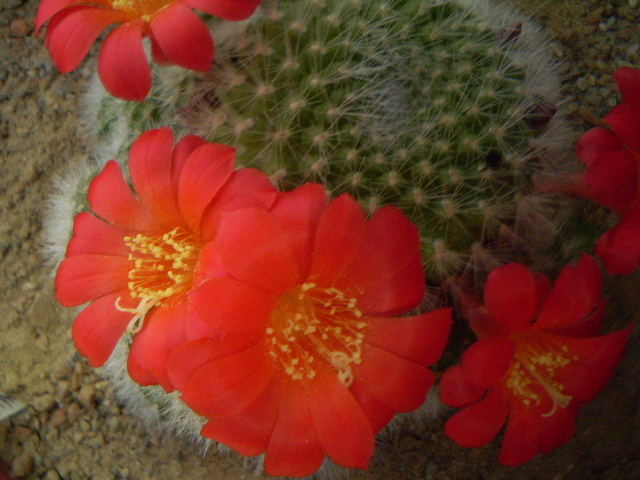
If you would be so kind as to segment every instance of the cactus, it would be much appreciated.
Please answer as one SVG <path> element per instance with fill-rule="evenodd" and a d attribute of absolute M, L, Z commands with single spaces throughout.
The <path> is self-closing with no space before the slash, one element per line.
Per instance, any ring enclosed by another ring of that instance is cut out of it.
<path fill-rule="evenodd" d="M 215 68 L 207 75 L 165 67 L 155 69 L 154 89 L 145 104 L 129 103 L 104 95 L 91 94 L 89 127 L 109 156 L 125 158 L 128 147 L 142 130 L 166 124 L 182 134 L 196 133 L 210 141 L 229 144 L 238 149 L 238 163 L 262 168 L 282 188 L 291 188 L 307 181 L 322 181 L 333 194 L 350 191 L 371 213 L 383 204 L 398 204 L 421 229 L 427 279 L 438 283 L 471 263 L 487 262 L 494 266 L 492 249 L 506 230 L 522 235 L 525 218 L 539 199 L 527 198 L 533 173 L 545 167 L 545 159 L 562 140 L 562 119 L 554 112 L 559 83 L 544 34 L 519 13 L 478 0 L 309 0 L 298 2 L 264 3 L 259 12 L 243 24 L 213 24 L 217 47 Z"/>

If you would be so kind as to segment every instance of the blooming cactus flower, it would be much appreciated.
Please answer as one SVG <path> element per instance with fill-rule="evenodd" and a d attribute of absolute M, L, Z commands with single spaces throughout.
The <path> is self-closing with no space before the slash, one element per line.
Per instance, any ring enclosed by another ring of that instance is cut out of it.
<path fill-rule="evenodd" d="M 76 306 L 91 302 L 76 318 L 72 331 L 74 342 L 81 353 L 88 358 L 93 366 L 100 366 L 106 362 L 120 338 L 127 332 L 134 333 L 148 323 L 171 326 L 171 335 L 163 340 L 175 343 L 186 339 L 183 323 L 192 314 L 187 307 L 187 294 L 198 287 L 217 267 L 216 261 L 207 256 L 206 244 L 214 235 L 218 215 L 227 209 L 251 205 L 269 207 L 275 200 L 277 192 L 264 174 L 253 169 L 234 170 L 235 151 L 231 147 L 209 143 L 195 136 L 184 137 L 174 148 L 173 134 L 168 128 L 143 133 L 130 149 L 129 167 L 135 195 L 127 184 L 118 164 L 111 160 L 89 186 L 88 198 L 92 211 L 77 214 L 74 224 L 74 233 L 55 279 L 56 297 L 64 306 Z M 158 369 L 159 383 L 167 376 Z M 137 349 L 138 339 L 134 338 L 132 347 Z"/>
<path fill-rule="evenodd" d="M 577 192 L 615 210 L 621 217 L 620 222 L 598 240 L 595 251 L 602 259 L 608 271 L 615 274 L 629 274 L 640 265 L 640 214 L 639 175 L 640 155 L 640 70 L 627 67 L 620 69 L 614 74 L 623 96 L 623 102 L 603 118 L 610 128 L 597 127 L 584 134 L 578 142 L 578 156 L 587 166 L 586 174 L 579 184 L 583 186 Z"/>
<path fill-rule="evenodd" d="M 439 358 L 447 341 L 451 320 L 451 309 L 393 319 L 420 304 L 425 290 L 417 230 L 396 207 L 383 207 L 367 222 L 364 211 L 354 198 L 345 193 L 329 203 L 323 186 L 310 183 L 279 196 L 271 208 L 247 208 L 222 213 L 209 252 L 230 275 L 210 280 L 189 294 L 202 323 L 192 326 L 192 339 L 170 350 L 167 365 L 171 385 L 183 394 L 182 399 L 197 413 L 209 419 L 201 435 L 226 444 L 247 457 L 265 453 L 264 468 L 270 475 L 305 476 L 319 469 L 327 454 L 341 466 L 365 468 L 373 455 L 375 434 L 398 412 L 412 411 L 422 404 L 436 377 L 427 367 Z M 143 363 L 137 367 L 145 376 Z"/>
<path fill-rule="evenodd" d="M 630 328 L 599 337 L 603 318 L 603 302 L 600 297 L 602 284 L 600 272 L 594 258 L 584 255 L 575 266 L 565 266 L 552 289 L 549 279 L 543 275 L 532 272 L 522 264 L 513 263 L 497 268 L 489 275 L 484 292 L 484 305 L 480 305 L 470 294 L 462 291 L 460 298 L 472 329 L 480 339 L 462 355 L 462 364 L 451 368 L 442 376 L 441 397 L 446 404 L 463 409 L 448 420 L 445 426 L 445 433 L 463 446 L 476 447 L 488 444 L 507 423 L 499 459 L 502 464 L 517 465 L 528 461 L 539 452 L 547 453 L 567 442 L 574 433 L 576 416 L 583 404 L 592 400 L 611 378 L 626 349 Z"/>
<path fill-rule="evenodd" d="M 100 51 L 98 62 L 100 77 L 105 87 L 112 95 L 127 100 L 143 100 L 150 90 L 152 81 L 151 68 L 143 47 L 142 37 L 150 37 L 153 57 L 160 64 L 174 64 L 197 71 L 209 71 L 214 55 L 214 44 L 206 24 L 190 9 L 194 8 L 226 20 L 242 20 L 251 15 L 259 4 L 260 0 L 42 0 L 37 13 L 35 24 L 37 34 L 47 21 L 46 43 L 56 67 L 64 74 L 76 69 L 88 52 L 92 44 L 104 29 L 114 24 L 120 24 L 107 35 Z"/>

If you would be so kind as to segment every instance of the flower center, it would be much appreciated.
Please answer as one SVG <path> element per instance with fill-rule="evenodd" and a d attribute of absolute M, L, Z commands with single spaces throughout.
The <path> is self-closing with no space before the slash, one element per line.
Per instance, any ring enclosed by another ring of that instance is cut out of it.
<path fill-rule="evenodd" d="M 523 403 L 528 406 L 533 402 L 537 405 L 541 404 L 540 394 L 533 389 L 536 384 L 542 386 L 553 402 L 553 406 L 550 412 L 541 416 L 546 417 L 553 415 L 557 407 L 566 408 L 572 400 L 572 396 L 563 393 L 564 385 L 556 380 L 557 370 L 566 367 L 569 363 L 578 359 L 578 357 L 570 354 L 566 345 L 554 344 L 548 340 L 543 340 L 536 336 L 528 336 L 523 339 L 518 339 L 518 346 L 515 356 L 515 361 L 508 372 L 506 386 L 515 394 L 521 397 Z"/>
<path fill-rule="evenodd" d="M 129 281 L 128 286 L 132 298 L 140 300 L 138 306 L 132 309 L 119 306 L 120 296 L 116 302 L 116 308 L 121 311 L 130 312 L 135 314 L 128 327 L 129 332 L 136 333 L 142 326 L 145 315 L 150 309 L 159 304 L 164 300 L 186 290 L 192 282 L 193 278 L 192 274 L 196 263 L 200 247 L 194 236 L 183 229 L 178 227 L 160 237 L 150 237 L 140 234 L 133 237 L 128 236 L 124 237 L 125 244 L 131 250 L 128 258 L 132 263 L 132 267 L 128 274 Z"/>
<path fill-rule="evenodd" d="M 367 324 L 361 320 L 362 312 L 356 307 L 356 298 L 347 298 L 340 290 L 333 288 L 319 288 L 313 283 L 305 283 L 282 296 L 277 302 L 272 312 L 266 334 L 270 349 L 270 355 L 280 363 L 286 373 L 294 380 L 313 379 L 316 375 L 315 365 L 319 358 L 329 362 L 336 372 L 340 381 L 348 388 L 353 382 L 352 364 L 361 364 L 361 346 L 364 336 L 363 331 Z"/>
<path fill-rule="evenodd" d="M 129 17 L 129 21 L 141 19 L 147 22 L 160 10 L 169 4 L 173 3 L 176 0 L 112 0 L 112 8 L 121 12 Z"/>

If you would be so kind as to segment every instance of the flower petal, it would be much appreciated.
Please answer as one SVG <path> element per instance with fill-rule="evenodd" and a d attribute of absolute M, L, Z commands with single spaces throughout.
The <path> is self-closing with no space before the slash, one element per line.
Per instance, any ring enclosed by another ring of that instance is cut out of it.
<path fill-rule="evenodd" d="M 605 152 L 613 150 L 620 150 L 624 148 L 624 144 L 620 140 L 611 130 L 601 127 L 597 127 L 591 129 L 581 136 L 577 143 L 577 154 L 582 162 L 589 166 Z"/>
<path fill-rule="evenodd" d="M 301 386 L 297 388 L 285 380 L 281 386 L 282 394 L 281 401 L 276 421 L 268 445 L 264 462 L 265 472 L 273 476 L 290 476 L 301 477 L 310 475 L 319 469 L 325 459 L 325 451 L 317 437 L 310 410 L 308 397 Z"/>
<path fill-rule="evenodd" d="M 113 10 L 85 5 L 69 6 L 51 18 L 45 36 L 45 43 L 50 52 L 52 60 L 61 73 L 65 74 L 76 69 L 86 56 L 90 48 L 102 31 L 110 25 L 123 21 L 123 15 Z"/>
<path fill-rule="evenodd" d="M 149 130 L 138 137 L 131 147 L 129 157 L 129 169 L 135 190 L 142 203 L 148 208 L 156 219 L 170 230 L 178 226 L 186 227 L 177 204 L 177 190 L 173 190 L 171 182 L 172 159 L 174 139 L 171 130 L 165 127 L 160 129 Z"/>
<path fill-rule="evenodd" d="M 363 383 L 369 392 L 385 404 L 398 412 L 409 412 L 414 410 L 424 403 L 428 391 L 435 382 L 435 374 L 424 366 L 414 363 L 394 354 L 374 346 L 363 344 L 362 351 L 362 364 L 353 366 L 354 378 Z"/>
<path fill-rule="evenodd" d="M 374 395 L 369 392 L 365 385 L 356 378 L 349 388 L 349 390 L 358 403 L 365 414 L 375 435 L 392 420 L 392 418 L 396 415 L 397 411 L 385 404 Z"/>
<path fill-rule="evenodd" d="M 169 353 L 175 348 L 186 341 L 185 325 L 186 305 L 186 299 L 183 295 L 179 297 L 173 297 L 147 314 L 142 330 L 135 335 L 128 358 L 128 370 L 132 379 L 141 385 L 160 384 L 168 393 L 174 389 L 169 379 L 167 371 L 167 361 Z M 149 382 L 149 378 L 153 378 L 154 382 Z"/>
<path fill-rule="evenodd" d="M 260 0 L 184 0 L 184 3 L 192 7 L 224 20 L 235 21 L 243 20 L 249 17 L 256 10 L 260 3 Z"/>
<path fill-rule="evenodd" d="M 309 279 L 321 285 L 333 285 L 335 281 L 353 261 L 361 247 L 365 233 L 366 225 L 365 212 L 353 197 L 347 194 L 342 194 L 332 201 L 322 215 L 317 228 L 312 264 Z"/>
<path fill-rule="evenodd" d="M 268 384 L 273 373 L 273 365 L 262 343 L 235 354 L 215 359 L 196 369 L 188 380 L 182 398 L 188 406 L 200 415 L 207 417 L 228 416 L 240 413 L 255 401 L 265 389 Z"/>
<path fill-rule="evenodd" d="M 571 362 L 556 371 L 556 380 L 564 387 L 563 392 L 572 397 L 574 401 L 585 403 L 593 400 L 611 379 L 627 348 L 628 341 L 632 326 L 603 336 L 586 338 L 577 338 L 561 337 L 544 334 L 544 338 L 549 339 L 557 344 L 565 346 Z"/>
<path fill-rule="evenodd" d="M 604 117 L 604 121 L 611 127 L 623 143 L 636 152 L 640 152 L 640 104 L 635 104 L 627 102 L 623 102 L 615 107 L 613 110 Z"/>
<path fill-rule="evenodd" d="M 39 6 L 35 21 L 36 35 L 39 35 L 39 31 L 41 28 L 52 16 L 68 7 L 81 4 L 85 4 L 87 0 L 42 0 Z M 107 7 L 111 5 L 107 0 L 93 0 L 92 5 L 101 5 Z"/>
<path fill-rule="evenodd" d="M 447 343 L 452 323 L 452 309 L 440 309 L 420 315 L 397 318 L 375 318 L 369 317 L 364 320 L 368 324 L 364 340 L 368 344 L 381 348 L 413 362 L 427 366 L 436 362 L 442 354 Z"/>
<path fill-rule="evenodd" d="M 187 342 L 178 346 L 170 352 L 167 361 L 167 372 L 171 383 L 178 391 L 186 391 L 189 380 L 199 368 L 217 359 L 233 355 L 246 350 L 257 342 L 256 337 L 243 334 L 241 335 L 227 335 L 217 338 L 207 337 Z"/>
<path fill-rule="evenodd" d="M 198 148 L 209 143 L 201 137 L 194 135 L 187 135 L 178 141 L 174 148 L 172 158 L 171 180 L 172 190 L 175 193 L 177 201 L 177 195 L 181 173 L 188 157 Z"/>
<path fill-rule="evenodd" d="M 524 265 L 517 263 L 511 263 L 495 269 L 489 274 L 484 291 L 484 303 L 494 321 L 503 328 L 506 333 L 519 331 L 527 327 L 535 318 L 542 300 L 538 298 L 538 290 L 533 273 Z"/>
<path fill-rule="evenodd" d="M 451 417 L 445 424 L 445 434 L 464 447 L 475 448 L 483 446 L 490 442 L 501 430 L 507 418 L 508 410 L 508 404 L 502 396 L 502 389 L 491 389 L 482 401 L 464 409 Z"/>
<path fill-rule="evenodd" d="M 189 155 L 181 169 L 178 194 L 180 209 L 185 220 L 191 230 L 199 233 L 203 213 L 219 191 L 229 178 L 235 167 L 235 149 L 225 145 L 208 143 L 199 147 Z"/>
<path fill-rule="evenodd" d="M 278 197 L 270 211 L 273 216 L 277 217 L 288 237 L 298 264 L 301 279 L 307 277 L 311 266 L 312 252 L 318 223 L 321 215 L 328 205 L 328 198 L 325 187 L 319 184 L 308 183 L 290 192 L 283 193 Z"/>
<path fill-rule="evenodd" d="M 327 364 L 323 364 L 316 370 L 317 375 L 313 382 L 314 387 L 308 391 L 309 405 L 314 426 L 321 444 L 331 459 L 341 466 L 365 469 L 373 455 L 375 444 L 372 427 L 360 406 L 346 387 L 341 383 L 333 370 Z"/>
<path fill-rule="evenodd" d="M 108 224 L 87 212 L 81 212 L 74 218 L 74 232 L 67 248 L 66 257 L 84 254 L 94 254 L 126 256 L 130 253 L 130 249 L 125 245 L 124 240 L 125 233 L 112 225 Z"/>
<path fill-rule="evenodd" d="M 481 340 L 470 346 L 462 355 L 462 368 L 467 378 L 476 385 L 486 388 L 493 386 L 501 380 L 507 372 L 514 358 L 517 347 L 517 343 L 509 338 L 501 337 L 490 337 Z"/>
<path fill-rule="evenodd" d="M 614 73 L 614 77 L 621 91 L 624 102 L 627 102 L 631 104 L 640 105 L 640 69 L 629 67 L 621 67 Z"/>
<path fill-rule="evenodd" d="M 143 47 L 142 41 L 144 22 L 140 20 L 135 22 L 129 22 L 112 30 L 104 41 L 99 54 L 98 63 L 98 71 L 102 82 L 108 92 L 121 99 L 133 101 L 143 101 L 149 92 L 152 84 L 151 68 Z"/>
<path fill-rule="evenodd" d="M 201 319 L 216 329 L 225 332 L 240 332 L 265 331 L 275 300 L 273 296 L 251 284 L 230 278 L 216 278 L 208 281 L 191 291 L 189 295 L 194 308 Z"/>
<path fill-rule="evenodd" d="M 78 306 L 118 290 L 126 289 L 129 281 L 128 275 L 131 268 L 131 263 L 127 257 L 90 254 L 83 254 L 66 258 L 59 266 L 55 280 L 56 298 L 63 306 Z"/>
<path fill-rule="evenodd" d="M 512 401 L 510 403 L 508 423 L 502 443 L 502 447 L 498 459 L 501 464 L 513 466 L 520 465 L 532 459 L 539 452 L 540 438 L 540 425 L 538 421 L 538 416 L 530 409 L 520 401 Z"/>
<path fill-rule="evenodd" d="M 393 316 L 403 313 L 415 307 L 422 301 L 425 290 L 424 272 L 420 252 L 420 241 L 417 227 L 411 224 L 404 214 L 395 207 L 388 206 L 380 209 L 366 225 L 361 247 L 353 261 L 344 272 L 343 276 L 336 284 L 337 289 L 346 289 L 356 284 L 362 293 L 357 297 L 359 307 L 366 315 L 377 316 Z"/>
<path fill-rule="evenodd" d="M 194 285 L 198 286 L 209 280 L 216 278 L 228 278 L 230 277 L 229 273 L 222 263 L 222 260 L 219 254 L 218 249 L 214 242 L 209 242 L 204 244 L 200 251 L 197 264 L 193 272 L 193 279 Z"/>
<path fill-rule="evenodd" d="M 201 226 L 201 237 L 206 241 L 213 239 L 217 232 L 218 222 L 221 214 L 228 211 L 251 207 L 257 207 L 268 209 L 272 206 L 279 193 L 271 183 L 267 175 L 257 169 L 249 168 L 243 168 L 233 173 L 216 197 L 216 201 L 211 203 L 203 215 Z"/>
<path fill-rule="evenodd" d="M 565 266 L 556 280 L 553 288 L 546 300 L 543 309 L 534 325 L 536 329 L 556 328 L 579 323 L 587 319 L 599 305 L 602 291 L 602 278 L 599 267 L 593 257 L 585 254 L 580 258 L 575 267 L 570 265 Z"/>
<path fill-rule="evenodd" d="M 249 208 L 224 213 L 221 217 L 215 242 L 224 266 L 234 277 L 252 284 L 278 296 L 284 293 L 295 285 L 298 279 L 298 270 L 297 263 L 287 236 L 279 222 L 265 210 L 254 208 Z"/>
<path fill-rule="evenodd" d="M 596 243 L 596 252 L 603 262 L 608 272 L 612 274 L 626 275 L 631 273 L 640 266 L 640 243 L 638 240 L 640 237 L 640 201 L 636 201 L 630 210 L 628 210 L 619 223 L 603 235 Z"/>
<path fill-rule="evenodd" d="M 162 57 L 168 60 L 172 63 L 188 69 L 205 72 L 211 69 L 214 53 L 214 44 L 210 32 L 202 20 L 184 4 L 179 2 L 174 2 L 159 11 L 154 15 L 149 24 L 153 40 L 162 53 Z"/>
<path fill-rule="evenodd" d="M 444 373 L 440 381 L 440 397 L 443 403 L 456 408 L 465 408 L 472 404 L 480 401 L 484 396 L 488 389 L 473 383 L 473 379 L 469 378 L 461 366 L 453 366 Z"/>
<path fill-rule="evenodd" d="M 201 435 L 230 447 L 244 456 L 255 456 L 265 452 L 269 442 L 279 408 L 281 394 L 278 382 L 272 380 L 259 397 L 250 405 L 246 409 L 235 415 L 216 418 L 207 422 L 201 431 Z"/>
<path fill-rule="evenodd" d="M 565 408 L 557 408 L 553 415 L 538 418 L 540 435 L 539 440 L 539 447 L 541 452 L 545 454 L 567 443 L 573 436 L 575 432 L 575 422 L 581 405 L 575 403 L 571 403 Z"/>
<path fill-rule="evenodd" d="M 90 304 L 76 317 L 72 329 L 72 335 L 75 346 L 84 357 L 88 358 L 93 367 L 100 367 L 109 359 L 116 345 L 126 330 L 133 316 L 130 312 L 122 312 L 116 308 L 116 299 L 121 299 L 119 304 L 128 308 L 135 306 L 135 302 L 131 300 L 128 290 L 120 290 L 101 297 Z"/>
<path fill-rule="evenodd" d="M 631 152 L 625 149 L 603 151 L 589 166 L 585 178 L 588 189 L 588 197 L 607 207 L 620 211 L 624 210 L 637 196 L 639 179 L 638 168 L 638 162 Z"/>
<path fill-rule="evenodd" d="M 111 160 L 105 166 L 101 173 L 94 178 L 89 187 L 88 198 L 92 210 L 101 218 L 121 229 L 141 233 L 165 233 L 151 214 L 136 198 L 126 182 L 117 161 Z"/>

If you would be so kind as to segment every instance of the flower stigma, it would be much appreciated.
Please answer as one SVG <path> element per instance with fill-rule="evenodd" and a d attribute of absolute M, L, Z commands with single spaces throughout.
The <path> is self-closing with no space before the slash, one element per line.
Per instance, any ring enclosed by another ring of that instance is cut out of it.
<path fill-rule="evenodd" d="M 541 417 L 548 417 L 554 414 L 558 406 L 566 409 L 573 397 L 564 393 L 564 385 L 556 380 L 556 371 L 567 366 L 571 361 L 575 361 L 579 357 L 570 355 L 566 345 L 552 345 L 536 337 L 518 341 L 518 348 L 515 355 L 515 361 L 507 374 L 506 386 L 515 394 L 521 398 L 523 403 L 528 406 L 533 402 L 538 406 L 541 402 L 540 396 L 530 385 L 537 384 L 541 385 L 553 401 L 553 408 Z"/>
<path fill-rule="evenodd" d="M 339 381 L 348 388 L 353 382 L 352 364 L 361 364 L 361 347 L 364 336 L 363 331 L 367 325 L 362 319 L 362 313 L 357 307 L 356 299 L 345 296 L 343 292 L 335 288 L 322 288 L 313 283 L 305 283 L 288 292 L 278 300 L 271 314 L 269 325 L 266 330 L 266 336 L 271 356 L 280 363 L 285 372 L 295 380 L 312 380 L 316 375 L 316 362 L 320 359 L 327 361 L 337 373 Z"/>
<path fill-rule="evenodd" d="M 132 298 L 140 300 L 136 308 L 125 308 L 120 305 L 121 297 L 116 300 L 116 307 L 119 311 L 134 313 L 127 329 L 127 333 L 136 333 L 142 328 L 145 316 L 153 307 L 159 305 L 163 300 L 176 295 L 186 290 L 192 282 L 194 269 L 200 248 L 195 238 L 182 228 L 178 227 L 160 237 L 151 237 L 139 234 L 134 237 L 128 236 L 124 237 L 125 245 L 132 251 L 127 258 L 133 263 L 128 275 L 128 287 Z"/>

